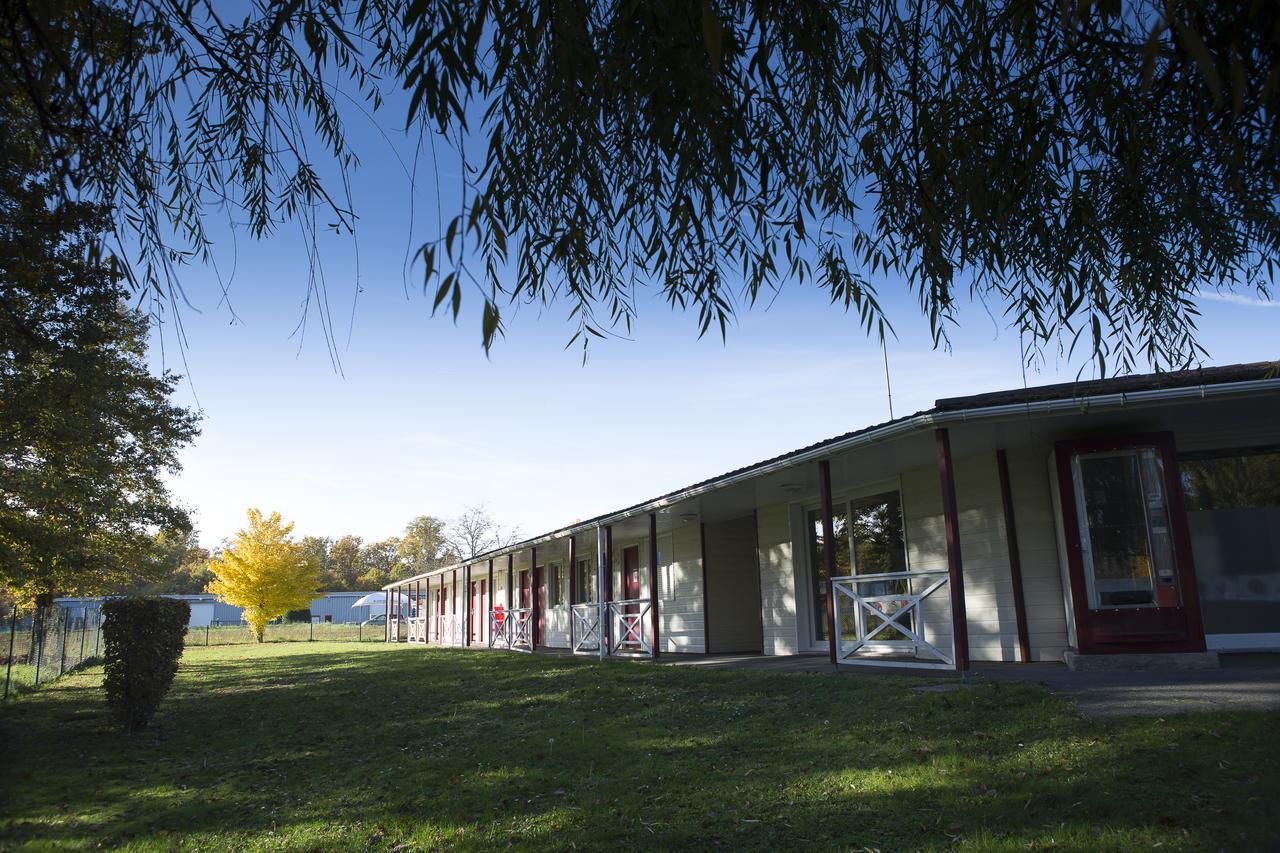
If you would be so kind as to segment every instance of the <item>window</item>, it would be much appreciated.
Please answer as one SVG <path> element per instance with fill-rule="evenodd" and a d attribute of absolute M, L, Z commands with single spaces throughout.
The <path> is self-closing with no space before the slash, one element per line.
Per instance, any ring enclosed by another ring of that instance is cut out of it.
<path fill-rule="evenodd" d="M 1181 457 L 1180 464 L 1196 578 L 1206 633 L 1221 635 L 1267 635 L 1280 633 L 1280 450 L 1264 448 L 1202 453 Z"/>
<path fill-rule="evenodd" d="M 597 601 L 596 583 L 597 575 L 594 559 L 582 559 L 577 561 L 578 581 L 576 593 L 577 603 L 587 603 Z"/>
<path fill-rule="evenodd" d="M 836 576 L 879 574 L 907 571 L 907 564 L 900 495 L 894 491 L 837 503 L 833 510 L 834 553 Z M 827 544 L 824 540 L 820 510 L 811 510 L 806 514 L 811 566 L 813 611 L 816 640 L 826 640 L 826 602 L 827 584 L 825 561 Z M 859 590 L 862 595 L 901 595 L 908 591 L 906 579 L 861 584 Z M 891 629 L 877 636 L 882 639 L 894 639 L 901 635 Z"/>
<path fill-rule="evenodd" d="M 563 603 L 564 597 L 562 590 L 562 572 L 558 563 L 551 563 L 546 567 L 547 577 L 547 586 L 548 604 L 553 607 L 558 606 Z"/>

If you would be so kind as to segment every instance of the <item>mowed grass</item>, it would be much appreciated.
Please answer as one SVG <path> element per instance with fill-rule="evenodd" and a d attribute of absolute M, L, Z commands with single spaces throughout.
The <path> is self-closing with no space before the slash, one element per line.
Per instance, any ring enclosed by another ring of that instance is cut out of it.
<path fill-rule="evenodd" d="M 1035 686 L 990 685 L 940 694 L 914 691 L 920 681 L 895 677 L 757 673 L 379 645 L 301 643 L 191 649 L 152 729 L 129 738 L 117 731 L 103 709 L 99 668 L 73 674 L 0 712 L 4 767 L 0 779 L 0 846 L 240 849 L 625 848 L 1133 848 L 1252 849 L 1272 847 L 1280 836 L 1280 720 L 1272 713 L 1231 713 L 1091 721 Z"/>

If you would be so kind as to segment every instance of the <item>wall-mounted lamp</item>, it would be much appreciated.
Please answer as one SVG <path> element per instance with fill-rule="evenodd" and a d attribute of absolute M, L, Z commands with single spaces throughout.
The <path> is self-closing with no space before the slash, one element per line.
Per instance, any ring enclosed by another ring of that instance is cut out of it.
<path fill-rule="evenodd" d="M 680 514 L 679 518 L 683 523 L 691 523 L 697 520 L 699 516 L 695 513 L 688 512 Z"/>
<path fill-rule="evenodd" d="M 781 483 L 781 488 L 786 494 L 793 495 L 800 493 L 805 489 L 804 485 L 799 483 Z"/>

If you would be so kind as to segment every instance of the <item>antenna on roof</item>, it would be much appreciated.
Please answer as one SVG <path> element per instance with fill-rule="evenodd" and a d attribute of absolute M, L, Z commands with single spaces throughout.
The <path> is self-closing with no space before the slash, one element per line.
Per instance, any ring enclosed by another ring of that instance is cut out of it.
<path fill-rule="evenodd" d="M 894 418 L 893 409 L 892 392 L 891 387 L 886 343 L 883 334 L 881 336 L 881 344 L 887 396 L 888 400 L 889 417 L 890 421 Z"/>

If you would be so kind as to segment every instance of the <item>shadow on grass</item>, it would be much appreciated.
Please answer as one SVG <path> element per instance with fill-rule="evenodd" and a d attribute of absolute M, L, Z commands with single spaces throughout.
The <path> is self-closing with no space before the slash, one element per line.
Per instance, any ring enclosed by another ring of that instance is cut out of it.
<path fill-rule="evenodd" d="M 1257 845 L 1275 836 L 1275 715 L 1256 714 L 1088 723 L 1035 686 L 996 685 L 944 694 L 914 693 L 909 679 L 840 679 L 820 675 L 694 670 L 479 652 L 350 646 L 208 651 L 189 655 L 152 729 L 128 739 L 110 725 L 91 674 L 77 675 L 28 700 L 0 726 L 12 749 L 2 784 L 8 805 L 0 839 L 47 843 L 262 844 L 275 837 L 302 846 L 391 844 L 482 846 L 500 843 L 545 846 L 941 846 L 956 844 Z"/>

